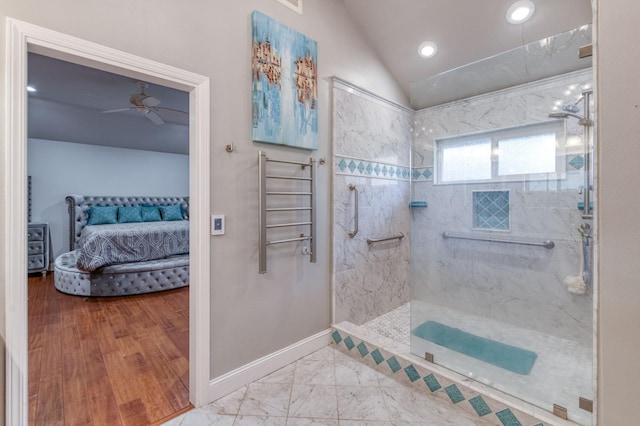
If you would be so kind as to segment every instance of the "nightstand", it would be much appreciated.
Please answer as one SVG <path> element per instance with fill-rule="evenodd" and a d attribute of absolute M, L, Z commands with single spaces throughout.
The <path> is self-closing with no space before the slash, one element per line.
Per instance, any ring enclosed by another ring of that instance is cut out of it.
<path fill-rule="evenodd" d="M 44 276 L 47 274 L 49 261 L 49 228 L 47 223 L 28 223 L 28 230 L 27 240 L 28 250 L 28 273 L 35 273 L 40 272 Z"/>

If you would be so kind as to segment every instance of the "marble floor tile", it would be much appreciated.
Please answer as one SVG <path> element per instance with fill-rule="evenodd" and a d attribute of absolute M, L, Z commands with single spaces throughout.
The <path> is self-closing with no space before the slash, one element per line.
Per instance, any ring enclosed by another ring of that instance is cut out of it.
<path fill-rule="evenodd" d="M 382 374 L 368 366 L 344 355 L 332 346 L 328 346 L 204 407 L 192 410 L 166 423 L 170 426 L 248 425 L 265 426 L 285 425 L 294 426 L 406 426 L 410 425 L 449 426 L 484 425 L 483 419 L 473 417 L 451 404 L 430 396 L 412 386 L 408 386 Z"/>
<path fill-rule="evenodd" d="M 389 420 L 389 414 L 386 408 L 382 391 L 380 387 L 352 386 L 340 386 L 337 390 L 339 418 L 347 420 Z"/>
<path fill-rule="evenodd" d="M 248 386 L 247 391 L 238 411 L 238 415 L 269 416 L 284 416 L 286 417 L 291 394 L 291 389 L 292 385 L 263 383 L 253 383 Z"/>
<path fill-rule="evenodd" d="M 292 417 L 321 418 L 334 419 L 338 418 L 336 386 L 314 385 L 299 385 L 297 384 L 293 386 L 288 415 Z"/>

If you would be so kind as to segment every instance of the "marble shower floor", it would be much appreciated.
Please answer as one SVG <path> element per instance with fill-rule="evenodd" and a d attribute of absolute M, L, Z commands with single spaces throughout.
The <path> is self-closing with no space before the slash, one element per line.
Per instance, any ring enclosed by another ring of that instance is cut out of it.
<path fill-rule="evenodd" d="M 233 425 L 329 425 L 353 426 L 396 425 L 465 426 L 490 424 L 476 418 L 470 417 L 466 412 L 412 387 L 396 381 L 338 351 L 331 345 L 320 350 L 204 407 L 192 410 L 166 423 L 170 426 Z"/>
<path fill-rule="evenodd" d="M 591 350 L 572 341 L 517 327 L 421 302 L 414 301 L 412 308 L 408 303 L 361 326 L 366 332 L 377 334 L 397 341 L 404 346 L 410 345 L 414 353 L 432 352 L 435 360 L 445 367 L 549 411 L 554 403 L 567 408 L 569 413 L 569 419 L 582 425 L 592 425 L 591 414 L 578 408 L 578 397 L 582 396 L 593 400 L 592 367 L 592 355 Z M 536 352 L 538 356 L 529 375 L 520 375 L 483 362 L 411 335 L 409 330 L 428 320 L 433 320 L 484 337 Z M 420 318 L 411 324 L 411 309 L 415 318 Z"/>

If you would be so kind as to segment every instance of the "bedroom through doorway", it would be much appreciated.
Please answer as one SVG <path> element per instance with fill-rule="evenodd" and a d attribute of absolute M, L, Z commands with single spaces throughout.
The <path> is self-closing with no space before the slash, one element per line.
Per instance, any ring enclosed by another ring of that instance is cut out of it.
<path fill-rule="evenodd" d="M 73 238 L 74 215 L 64 199 L 74 194 L 129 201 L 115 214 L 116 227 L 123 221 L 122 212 L 131 211 L 131 198 L 173 197 L 187 200 L 181 211 L 183 223 L 189 220 L 189 93 L 184 91 L 30 52 L 28 56 L 29 83 L 27 161 L 29 207 L 28 230 L 29 269 L 28 288 L 28 423 L 152 424 L 163 421 L 190 408 L 189 391 L 189 286 L 181 285 L 189 281 L 188 226 L 181 248 L 169 254 L 173 268 L 147 270 L 136 261 L 132 271 L 102 293 L 95 293 L 96 281 L 89 284 L 91 296 L 77 290 L 85 278 L 109 269 L 113 259 L 107 259 L 91 274 L 76 268 L 77 257 L 60 267 L 60 259 L 79 248 Z M 156 225 L 135 219 L 122 225 L 132 230 L 119 241 L 135 238 L 136 244 L 141 242 L 139 225 Z M 40 269 L 31 254 L 35 246 L 47 247 L 41 254 L 43 264 Z M 160 208 L 159 225 L 168 225 Z M 149 263 L 163 262 L 156 253 Z M 176 268 L 174 260 L 181 255 L 184 259 Z M 115 297 L 97 297 L 92 294 L 111 294 Z M 173 272 L 175 276 L 166 280 L 163 274 Z M 150 238 L 159 238 L 155 227 Z M 44 229 L 41 236 L 31 229 Z M 186 243 L 186 268 L 183 252 Z"/>

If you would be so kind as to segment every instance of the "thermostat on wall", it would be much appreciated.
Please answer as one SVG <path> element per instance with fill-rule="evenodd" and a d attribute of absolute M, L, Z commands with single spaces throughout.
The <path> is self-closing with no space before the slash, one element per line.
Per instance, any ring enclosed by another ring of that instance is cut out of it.
<path fill-rule="evenodd" d="M 225 233 L 225 216 L 223 215 L 215 215 L 215 214 L 211 216 L 211 235 L 224 235 Z"/>

